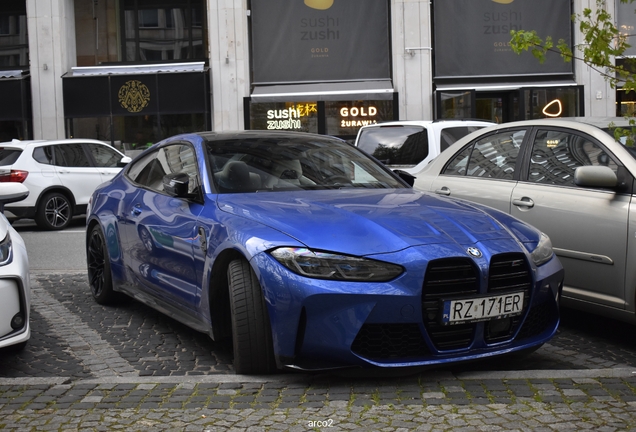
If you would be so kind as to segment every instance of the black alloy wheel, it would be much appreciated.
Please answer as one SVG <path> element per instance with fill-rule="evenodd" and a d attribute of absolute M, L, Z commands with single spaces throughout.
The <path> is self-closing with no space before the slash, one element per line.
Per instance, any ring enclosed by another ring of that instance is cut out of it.
<path fill-rule="evenodd" d="M 111 304 L 116 298 L 116 293 L 113 289 L 111 269 L 110 262 L 103 233 L 99 226 L 95 225 L 91 230 L 87 240 L 87 261 L 89 284 L 92 295 L 96 302 L 100 304 Z"/>
<path fill-rule="evenodd" d="M 47 194 L 43 197 L 38 208 L 35 219 L 36 223 L 40 228 L 48 230 L 60 230 L 66 228 L 71 221 L 73 213 L 72 209 L 72 205 L 69 199 L 65 195 L 55 192 Z"/>

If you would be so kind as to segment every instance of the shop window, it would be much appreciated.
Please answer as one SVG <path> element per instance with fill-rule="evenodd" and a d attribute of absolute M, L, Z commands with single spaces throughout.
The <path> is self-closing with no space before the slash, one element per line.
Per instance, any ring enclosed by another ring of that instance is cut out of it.
<path fill-rule="evenodd" d="M 474 92 L 468 91 L 459 93 L 447 92 L 438 92 L 439 110 L 438 118 L 451 119 L 459 119 L 472 118 L 473 103 L 474 97 Z"/>
<path fill-rule="evenodd" d="M 575 87 L 561 88 L 557 87 L 551 88 L 546 88 L 524 89 L 525 113 L 525 119 L 532 119 L 552 117 L 574 117 L 583 115 L 579 106 L 579 101 L 582 96 L 580 87 Z"/>
<path fill-rule="evenodd" d="M 205 58 L 207 38 L 204 23 L 205 3 L 201 0 L 178 1 L 174 0 L 122 0 L 122 25 L 124 37 L 122 43 L 123 61 L 163 61 L 201 59 Z"/>
<path fill-rule="evenodd" d="M 394 120 L 393 104 L 393 100 L 363 100 L 361 101 L 329 101 L 325 102 L 326 117 L 326 134 L 342 137 L 350 137 L 355 138 L 360 128 L 364 126 Z"/>
<path fill-rule="evenodd" d="M 18 67 L 29 66 L 28 34 L 27 31 L 26 1 L 13 1 L 3 1 L 0 7 L 0 68 Z"/>
<path fill-rule="evenodd" d="M 194 113 L 190 114 L 155 115 L 135 116 L 113 116 L 112 121 L 112 137 L 110 117 L 77 118 L 69 119 L 68 131 L 70 137 L 76 137 L 96 139 L 111 143 L 118 149 L 133 156 L 139 151 L 161 140 L 174 135 L 195 131 L 207 130 L 205 113 Z"/>

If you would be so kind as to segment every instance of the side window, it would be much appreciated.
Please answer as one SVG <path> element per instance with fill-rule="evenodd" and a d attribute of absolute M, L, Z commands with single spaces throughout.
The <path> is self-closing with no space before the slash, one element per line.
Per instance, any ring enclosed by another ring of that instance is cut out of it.
<path fill-rule="evenodd" d="M 444 175 L 451 175 L 462 176 L 466 175 L 466 169 L 468 165 L 468 162 L 474 146 L 474 143 L 466 147 L 453 158 L 447 165 L 444 169 L 441 174 Z"/>
<path fill-rule="evenodd" d="M 440 151 L 444 151 L 445 149 L 449 147 L 457 141 L 470 133 L 471 133 L 482 128 L 482 126 L 462 126 L 460 127 L 449 127 L 445 128 L 440 131 Z"/>
<path fill-rule="evenodd" d="M 95 161 L 97 167 L 117 167 L 122 157 L 118 152 L 111 148 L 106 145 L 102 145 L 93 143 L 88 143 L 87 146 L 92 156 Z"/>
<path fill-rule="evenodd" d="M 33 159 L 42 164 L 53 165 L 53 146 L 41 146 L 43 147 L 38 147 L 34 149 L 33 154 Z"/>
<path fill-rule="evenodd" d="M 521 145 L 526 132 L 525 128 L 524 130 L 507 131 L 489 136 L 466 147 L 451 160 L 442 173 L 444 175 L 465 175 L 473 177 L 504 179 L 512 179 L 514 174 L 515 166 Z"/>
<path fill-rule="evenodd" d="M 55 154 L 55 166 L 72 167 L 91 167 L 92 165 L 81 144 L 62 144 L 53 146 Z"/>
<path fill-rule="evenodd" d="M 533 143 L 528 180 L 532 182 L 556 185 L 575 186 L 573 181 L 576 168 L 583 165 L 608 166 L 617 174 L 618 169 L 617 165 L 607 152 L 588 137 L 564 131 L 539 130 Z"/>
<path fill-rule="evenodd" d="M 159 150 L 150 153 L 130 166 L 126 174 L 128 178 L 139 185 L 159 192 L 163 192 L 163 178 L 166 174 L 177 173 L 186 173 L 190 177 L 189 186 L 189 192 L 191 193 L 198 189 L 200 184 L 196 166 L 196 160 L 193 149 L 186 145 L 178 144 L 160 148 Z"/>

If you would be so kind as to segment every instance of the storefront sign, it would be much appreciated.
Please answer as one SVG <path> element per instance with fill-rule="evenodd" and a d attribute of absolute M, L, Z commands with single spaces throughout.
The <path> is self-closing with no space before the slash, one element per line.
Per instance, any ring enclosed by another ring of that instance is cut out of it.
<path fill-rule="evenodd" d="M 520 55 L 515 54 L 510 47 L 510 30 L 535 30 L 540 37 L 551 36 L 554 41 L 564 39 L 568 45 L 571 40 L 571 1 L 538 0 L 490 1 L 458 0 L 448 1 L 444 0 L 434 2 L 435 24 L 435 78 L 442 78 L 477 76 L 493 76 L 551 74 L 572 74 L 572 63 L 564 62 L 558 53 L 548 53 L 545 62 L 541 63 L 529 52 L 524 52 Z"/>
<path fill-rule="evenodd" d="M 390 78 L 389 27 L 388 2 L 384 0 L 308 0 L 304 1 L 274 0 L 251 0 L 252 39 L 254 84 L 271 83 L 315 82 L 335 80 L 369 80 Z"/>
<path fill-rule="evenodd" d="M 307 117 L 313 113 L 317 113 L 317 105 L 314 103 L 308 103 L 304 104 L 299 104 L 283 109 L 271 109 L 267 111 L 267 130 L 301 130 L 303 126 L 301 121 L 301 117 Z"/>
<path fill-rule="evenodd" d="M 352 106 L 354 107 L 343 107 L 340 109 L 341 123 L 341 128 L 361 127 L 363 126 L 378 123 L 376 118 L 378 111 L 375 106 L 361 107 Z"/>
<path fill-rule="evenodd" d="M 136 80 L 130 80 L 120 87 L 118 94 L 118 99 L 121 106 L 131 113 L 137 113 L 142 111 L 148 104 L 150 100 L 150 91 L 147 86 L 140 81 Z"/>

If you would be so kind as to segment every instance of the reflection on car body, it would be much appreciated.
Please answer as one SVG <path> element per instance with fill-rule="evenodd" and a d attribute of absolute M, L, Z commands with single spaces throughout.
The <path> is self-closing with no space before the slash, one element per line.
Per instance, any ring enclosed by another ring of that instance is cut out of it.
<path fill-rule="evenodd" d="M 549 235 L 566 271 L 562 304 L 623 320 L 636 323 L 636 270 L 628 264 L 636 259 L 636 240 L 633 234 L 636 223 L 633 210 L 634 180 L 636 173 L 635 151 L 617 142 L 608 130 L 609 124 L 624 125 L 625 119 L 609 119 L 580 118 L 576 119 L 547 119 L 507 123 L 482 130 L 458 142 L 416 175 L 415 188 L 485 204 L 506 212 L 537 227 Z"/>
<path fill-rule="evenodd" d="M 240 373 L 266 373 L 282 368 L 317 369 L 354 366 L 399 367 L 435 365 L 536 349 L 553 336 L 559 322 L 558 301 L 563 272 L 547 237 L 534 228 L 495 210 L 414 191 L 385 167 L 341 139 L 301 133 L 249 131 L 232 133 L 209 132 L 176 136 L 156 144 L 93 194 L 87 224 L 87 256 L 90 285 L 94 298 L 101 303 L 111 302 L 121 291 L 216 339 L 231 338 L 234 346 L 234 369 Z M 443 309 L 479 301 L 490 306 L 444 320 Z"/>

